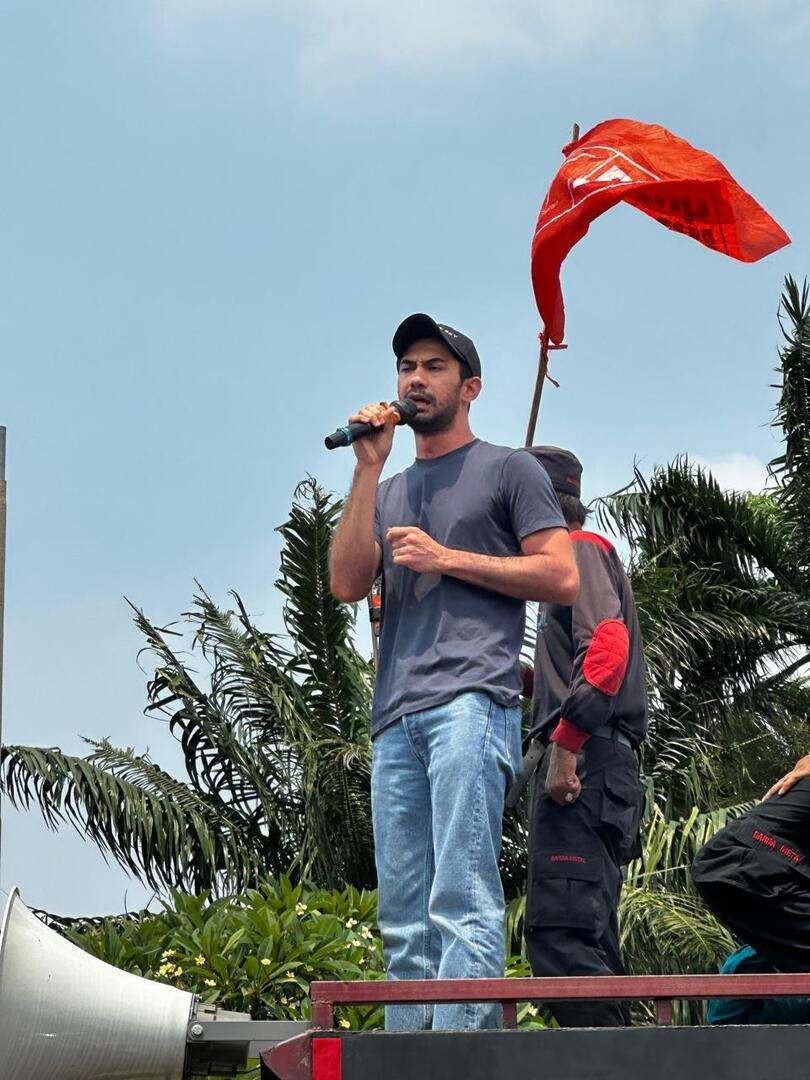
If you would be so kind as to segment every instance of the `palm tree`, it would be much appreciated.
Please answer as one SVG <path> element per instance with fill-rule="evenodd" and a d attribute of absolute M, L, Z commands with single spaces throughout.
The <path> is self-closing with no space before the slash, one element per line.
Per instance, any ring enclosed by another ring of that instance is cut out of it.
<path fill-rule="evenodd" d="M 799 569 L 806 583 L 810 570 L 810 294 L 806 279 L 801 289 L 793 278 L 787 277 L 780 312 L 780 321 L 784 342 L 780 355 L 780 397 L 774 423 L 784 437 L 784 452 L 771 462 L 771 472 L 780 483 L 778 495 L 780 508 L 791 525 L 793 544 Z"/>
<path fill-rule="evenodd" d="M 354 645 L 354 608 L 336 602 L 328 589 L 327 550 L 341 505 L 309 479 L 298 488 L 288 522 L 281 526 L 283 549 L 278 586 L 286 598 L 283 636 L 260 631 L 236 593 L 232 610 L 221 610 L 201 587 L 183 624 L 207 670 L 205 689 L 175 645 L 183 633 L 154 625 L 137 609 L 134 617 L 156 662 L 147 713 L 167 720 L 184 751 L 187 779 L 173 779 L 146 755 L 95 741 L 87 757 L 71 757 L 56 749 L 16 746 L 2 749 L 0 778 L 15 806 L 38 804 L 50 827 L 68 820 L 115 859 L 154 886 L 230 892 L 287 870 L 323 885 L 374 884 L 369 798 L 370 743 L 368 730 L 372 669 Z M 770 779 L 805 751 L 810 692 L 800 673 L 810 658 L 810 571 L 808 567 L 810 326 L 807 291 L 788 278 L 781 309 L 785 342 L 781 355 L 782 385 L 776 422 L 785 436 L 785 453 L 773 463 L 774 485 L 765 496 L 723 492 L 709 474 L 681 458 L 601 502 L 600 514 L 628 543 L 649 671 L 651 727 L 644 763 L 652 787 L 647 824 L 649 854 L 663 826 L 673 835 L 702 808 L 710 825 L 763 791 Z M 627 912 L 647 912 L 632 921 L 640 943 L 651 941 L 651 921 L 677 893 L 681 911 L 694 910 L 687 876 L 679 862 L 677 875 L 634 867 Z M 525 832 L 520 811 L 507 817 L 502 868 L 509 897 L 517 898 L 525 882 Z"/>
<path fill-rule="evenodd" d="M 289 518 L 280 528 L 283 544 L 278 587 L 285 596 L 284 637 L 258 629 L 237 593 L 232 593 L 233 610 L 221 610 L 200 586 L 183 621 L 195 653 L 208 671 L 205 688 L 175 646 L 185 635 L 176 629 L 157 627 L 138 609 L 134 618 L 157 665 L 148 687 L 147 714 L 166 720 L 183 749 L 187 779 L 176 780 L 144 754 L 89 739 L 92 750 L 85 758 L 67 755 L 55 748 L 7 746 L 1 752 L 3 786 L 14 806 L 29 808 L 35 800 L 50 828 L 67 820 L 125 867 L 160 891 L 173 887 L 220 892 L 241 890 L 273 875 L 291 871 L 330 887 L 349 881 L 362 888 L 374 884 L 369 795 L 371 669 L 352 644 L 354 608 L 335 602 L 328 588 L 328 544 L 341 505 L 309 479 L 298 487 Z"/>

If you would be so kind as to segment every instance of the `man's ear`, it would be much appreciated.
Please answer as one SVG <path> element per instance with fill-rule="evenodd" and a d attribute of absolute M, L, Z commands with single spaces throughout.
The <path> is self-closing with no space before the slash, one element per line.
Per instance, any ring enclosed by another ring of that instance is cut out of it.
<path fill-rule="evenodd" d="M 478 397 L 482 388 L 482 380 L 477 375 L 465 380 L 462 386 L 461 393 L 461 399 L 463 402 L 470 403 Z"/>

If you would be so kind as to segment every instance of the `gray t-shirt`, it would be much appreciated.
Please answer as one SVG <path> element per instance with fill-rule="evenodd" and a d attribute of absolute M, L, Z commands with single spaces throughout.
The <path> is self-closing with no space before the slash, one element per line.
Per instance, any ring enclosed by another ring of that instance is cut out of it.
<path fill-rule="evenodd" d="M 417 526 L 445 547 L 498 556 L 520 556 L 520 541 L 535 531 L 565 526 L 554 490 L 543 466 L 526 451 L 497 446 L 477 439 L 436 459 L 417 459 L 409 468 L 381 483 L 376 496 L 375 533 L 383 553 L 383 617 L 371 728 L 372 737 L 402 715 L 446 703 L 462 693 L 474 691 L 488 693 L 499 705 L 517 705 L 521 686 L 519 656 L 524 634 L 525 602 L 447 575 L 423 574 L 395 565 L 385 535 L 390 526 Z"/>

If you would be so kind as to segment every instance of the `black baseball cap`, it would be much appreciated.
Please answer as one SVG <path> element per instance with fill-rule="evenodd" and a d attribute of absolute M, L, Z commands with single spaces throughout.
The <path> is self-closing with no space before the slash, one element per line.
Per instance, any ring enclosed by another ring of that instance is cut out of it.
<path fill-rule="evenodd" d="M 570 451 L 562 448 L 551 446 L 534 446 L 527 449 L 546 469 L 555 491 L 580 497 L 581 491 L 581 480 L 582 466 L 578 458 Z"/>
<path fill-rule="evenodd" d="M 432 338 L 442 341 L 457 358 L 467 364 L 474 376 L 481 377 L 481 363 L 475 346 L 470 338 L 451 327 L 438 323 L 428 315 L 423 313 L 417 313 L 409 316 L 400 324 L 394 335 L 392 344 L 395 356 L 398 362 L 413 342 L 421 339 Z"/>

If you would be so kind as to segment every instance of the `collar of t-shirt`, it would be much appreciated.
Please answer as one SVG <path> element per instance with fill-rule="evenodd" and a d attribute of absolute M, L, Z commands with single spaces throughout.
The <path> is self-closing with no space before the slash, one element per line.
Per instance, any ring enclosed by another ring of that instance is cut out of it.
<path fill-rule="evenodd" d="M 422 468 L 428 468 L 436 466 L 454 457 L 469 451 L 475 445 L 481 441 L 475 437 L 473 440 L 444 454 L 434 458 L 415 458 L 413 465 Z"/>

